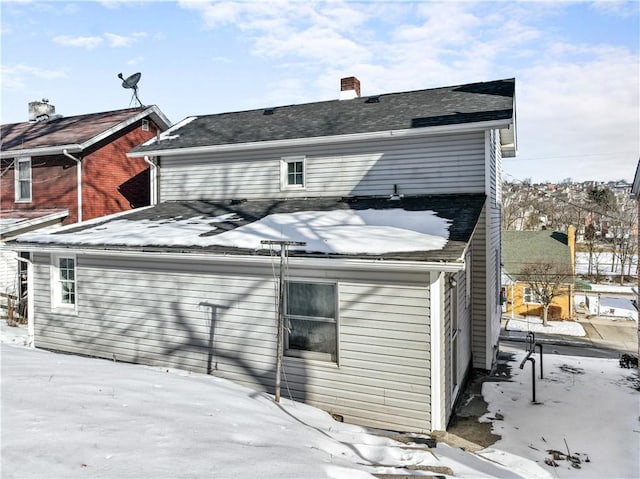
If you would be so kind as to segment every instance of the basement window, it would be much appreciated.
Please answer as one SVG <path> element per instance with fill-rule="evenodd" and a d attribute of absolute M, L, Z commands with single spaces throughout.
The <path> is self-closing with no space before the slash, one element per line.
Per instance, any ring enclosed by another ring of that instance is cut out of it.
<path fill-rule="evenodd" d="M 285 355 L 288 356 L 337 362 L 337 296 L 335 283 L 323 283 L 288 281 L 285 286 Z"/>
<path fill-rule="evenodd" d="M 284 157 L 281 161 L 281 189 L 285 190 L 288 189 L 305 189 L 305 156 L 297 156 L 295 157 Z"/>

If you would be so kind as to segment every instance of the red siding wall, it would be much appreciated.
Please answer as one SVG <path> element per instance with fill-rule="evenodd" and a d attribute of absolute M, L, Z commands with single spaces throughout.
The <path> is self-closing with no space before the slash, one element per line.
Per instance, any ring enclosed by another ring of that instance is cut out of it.
<path fill-rule="evenodd" d="M 139 122 L 137 125 L 104 142 L 85 155 L 82 160 L 83 190 L 83 220 L 114 213 L 149 204 L 149 165 L 141 159 L 130 159 L 125 156 L 127 152 L 155 135 L 155 126 L 151 122 L 149 131 L 142 131 Z M 77 169 L 75 161 L 63 156 L 53 157 L 32 157 L 32 201 L 28 203 L 15 203 L 14 168 L 7 168 L 12 160 L 2 162 L 2 171 L 8 170 L 0 178 L 0 210 L 25 210 L 63 208 L 69 209 L 69 215 L 63 224 L 77 223 Z M 80 157 L 80 153 L 73 156 Z"/>

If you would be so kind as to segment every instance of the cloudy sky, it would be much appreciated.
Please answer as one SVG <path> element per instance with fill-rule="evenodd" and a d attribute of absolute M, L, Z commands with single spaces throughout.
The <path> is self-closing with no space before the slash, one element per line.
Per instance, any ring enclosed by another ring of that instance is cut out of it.
<path fill-rule="evenodd" d="M 640 32 L 640 2 L 549 2 L 461 2 L 347 1 L 191 2 L 111 1 L 49 2 L 1 0 L 1 123 L 27 121 L 27 102 L 47 97 L 62 116 L 125 108 L 131 105 L 131 91 L 122 89 L 117 75 L 142 72 L 138 93 L 144 104 L 157 104 L 173 123 L 190 116 L 338 98 L 340 77 L 355 75 L 361 80 L 363 96 L 515 77 L 518 127 L 518 158 L 505 160 L 506 179 L 515 181 L 530 178 L 535 181 L 632 179 L 640 154 L 639 58 Z"/>

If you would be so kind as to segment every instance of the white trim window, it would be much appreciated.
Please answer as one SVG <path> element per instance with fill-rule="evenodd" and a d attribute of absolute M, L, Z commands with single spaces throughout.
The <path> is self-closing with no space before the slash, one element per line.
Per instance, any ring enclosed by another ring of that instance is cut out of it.
<path fill-rule="evenodd" d="M 541 304 L 541 302 L 538 296 L 533 290 L 532 288 L 525 286 L 523 288 L 523 302 L 526 304 Z"/>
<path fill-rule="evenodd" d="M 15 202 L 32 202 L 32 177 L 31 158 L 29 157 L 15 159 Z"/>
<path fill-rule="evenodd" d="M 283 157 L 281 160 L 281 189 L 285 190 L 292 189 L 304 189 L 306 184 L 305 157 L 303 156 L 296 156 L 292 157 Z"/>
<path fill-rule="evenodd" d="M 77 302 L 77 289 L 76 260 L 75 256 L 54 255 L 52 259 L 51 278 L 51 295 L 52 309 L 62 309 L 75 311 Z"/>
<path fill-rule="evenodd" d="M 285 324 L 286 328 L 285 347 L 285 355 L 289 356 L 337 362 L 338 351 L 337 304 L 337 283 L 319 282 L 287 281 L 285 288 Z"/>

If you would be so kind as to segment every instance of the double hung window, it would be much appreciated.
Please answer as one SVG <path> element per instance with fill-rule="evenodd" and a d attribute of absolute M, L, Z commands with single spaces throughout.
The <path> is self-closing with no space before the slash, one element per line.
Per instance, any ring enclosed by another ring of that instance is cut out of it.
<path fill-rule="evenodd" d="M 32 185 L 31 158 L 17 158 L 15 165 L 15 202 L 30 202 L 32 199 Z"/>
<path fill-rule="evenodd" d="M 54 256 L 53 260 L 51 284 L 52 308 L 57 309 L 71 309 L 75 310 L 77 297 L 76 280 L 76 261 L 75 257 L 69 256 Z"/>
<path fill-rule="evenodd" d="M 283 190 L 288 189 L 305 189 L 305 158 L 301 156 L 299 157 L 288 157 L 282 158 L 281 165 L 281 187 Z"/>
<path fill-rule="evenodd" d="M 335 283 L 323 283 L 288 281 L 285 287 L 285 320 L 286 332 L 285 355 L 290 356 L 337 362 L 337 296 Z"/>
<path fill-rule="evenodd" d="M 529 304 L 539 304 L 541 303 L 540 299 L 533 289 L 529 287 L 524 287 L 523 290 L 523 302 Z"/>

